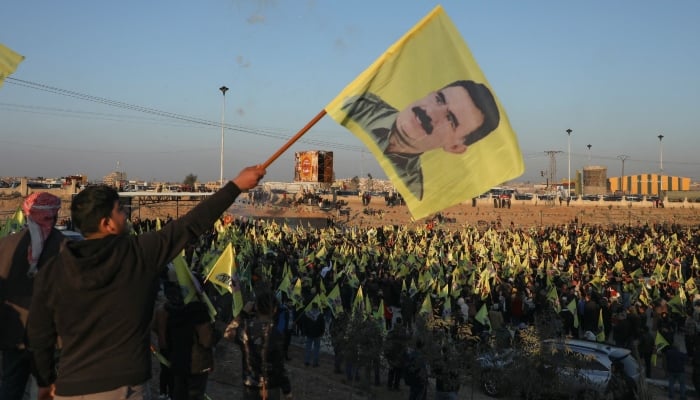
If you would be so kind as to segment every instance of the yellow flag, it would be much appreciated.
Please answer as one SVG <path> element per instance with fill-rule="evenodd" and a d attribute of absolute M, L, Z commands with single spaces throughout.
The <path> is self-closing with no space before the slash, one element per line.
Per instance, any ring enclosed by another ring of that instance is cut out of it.
<path fill-rule="evenodd" d="M 302 307 L 303 305 L 302 286 L 302 282 L 301 278 L 297 278 L 293 289 L 291 298 L 294 304 L 297 309 Z"/>
<path fill-rule="evenodd" d="M 23 227 L 25 223 L 25 217 L 20 205 L 15 212 L 12 217 L 6 220 L 5 223 L 0 231 L 0 238 L 4 237 L 13 233 L 20 231 Z"/>
<path fill-rule="evenodd" d="M 655 340 L 656 351 L 657 353 L 661 351 L 666 347 L 670 345 L 668 341 L 663 337 L 660 332 L 657 331 L 656 335 Z"/>
<path fill-rule="evenodd" d="M 561 306 L 558 294 L 555 286 L 551 286 L 551 289 L 549 290 L 547 295 L 547 299 L 551 304 L 553 308 L 557 313 L 561 313 Z"/>
<path fill-rule="evenodd" d="M 486 304 L 485 302 L 475 316 L 475 320 L 482 324 L 482 325 L 487 326 L 489 331 L 491 331 L 491 327 L 490 320 L 488 316 L 488 310 Z"/>
<path fill-rule="evenodd" d="M 334 317 L 336 317 L 344 311 L 341 298 L 340 293 L 339 285 L 337 284 L 326 297 L 326 301 Z"/>
<path fill-rule="evenodd" d="M 221 254 L 216 262 L 210 270 L 205 280 L 210 282 L 228 291 L 228 292 L 233 293 L 233 277 L 235 266 L 235 256 L 231 242 L 229 242 Z"/>
<path fill-rule="evenodd" d="M 171 261 L 175 269 L 177 280 L 182 292 L 182 296 L 185 303 L 186 304 L 196 299 L 197 295 L 201 290 L 198 290 L 196 283 L 191 274 L 184 256 L 181 254 Z"/>
<path fill-rule="evenodd" d="M 17 68 L 20 63 L 24 60 L 24 56 L 17 53 L 0 43 L 0 87 L 2 87 L 5 78 L 14 72 Z"/>
<path fill-rule="evenodd" d="M 367 146 L 404 199 L 413 217 L 420 219 L 485 192 L 493 186 L 520 176 L 525 170 L 519 145 L 504 110 L 458 31 L 441 6 L 437 6 L 394 44 L 326 106 L 325 110 L 335 121 L 347 128 Z"/>
<path fill-rule="evenodd" d="M 286 294 L 289 298 L 290 296 L 291 282 L 289 274 L 285 274 L 278 288 L 278 292 L 282 292 Z"/>
<path fill-rule="evenodd" d="M 433 312 L 432 302 L 431 301 L 430 294 L 426 294 L 425 298 L 423 302 L 419 311 L 419 314 L 424 316 L 431 317 Z"/>
<path fill-rule="evenodd" d="M 577 308 L 576 300 L 574 298 L 567 306 L 567 308 L 572 314 L 574 318 L 574 322 L 573 324 L 574 328 L 578 328 L 579 326 L 579 322 Z"/>
<path fill-rule="evenodd" d="M 596 340 L 599 342 L 605 342 L 606 338 L 602 313 L 602 308 L 599 312 L 598 327 L 598 333 L 596 336 Z"/>
<path fill-rule="evenodd" d="M 365 315 L 365 304 L 362 286 L 359 286 L 354 300 L 353 302 L 352 311 L 354 313 L 359 312 L 363 315 Z"/>

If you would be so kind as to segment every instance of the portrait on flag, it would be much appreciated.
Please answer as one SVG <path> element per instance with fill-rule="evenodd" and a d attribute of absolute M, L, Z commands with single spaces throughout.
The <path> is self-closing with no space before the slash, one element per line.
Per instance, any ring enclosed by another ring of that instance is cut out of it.
<path fill-rule="evenodd" d="M 517 140 L 499 101 L 457 30 L 442 8 L 438 6 L 352 82 L 326 107 L 326 112 L 337 122 L 347 128 L 367 146 L 403 197 L 413 217 L 419 219 L 483 193 L 491 187 L 517 177 L 525 170 Z"/>

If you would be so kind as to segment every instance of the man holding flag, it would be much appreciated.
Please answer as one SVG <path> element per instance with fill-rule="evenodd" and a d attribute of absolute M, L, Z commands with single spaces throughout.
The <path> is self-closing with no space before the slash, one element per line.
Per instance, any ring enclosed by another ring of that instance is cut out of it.
<path fill-rule="evenodd" d="M 190 241 L 204 233 L 235 200 L 240 193 L 256 186 L 265 173 L 261 167 L 247 167 L 235 178 L 199 204 L 186 215 L 166 225 L 161 229 L 136 236 L 128 234 L 126 215 L 115 190 L 107 186 L 90 186 L 74 197 L 71 206 L 72 221 L 85 237 L 83 241 L 69 242 L 36 278 L 28 323 L 29 344 L 32 351 L 41 398 L 49 398 L 54 394 L 67 397 L 79 396 L 85 399 L 141 399 L 150 397 L 147 382 L 151 378 L 150 328 L 159 277 L 169 261 L 174 259 Z M 59 336 L 62 342 L 60 365 L 56 365 L 55 347 Z"/>

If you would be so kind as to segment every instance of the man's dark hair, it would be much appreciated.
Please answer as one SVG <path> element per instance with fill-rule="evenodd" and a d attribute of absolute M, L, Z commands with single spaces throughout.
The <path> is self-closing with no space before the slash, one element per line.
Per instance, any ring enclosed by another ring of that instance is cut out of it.
<path fill-rule="evenodd" d="M 114 188 L 104 185 L 89 186 L 76 195 L 72 200 L 71 209 L 71 218 L 74 225 L 83 235 L 94 233 L 98 231 L 100 222 L 103 218 L 110 217 L 115 204 L 119 199 L 118 193 Z"/>
<path fill-rule="evenodd" d="M 452 87 L 459 86 L 464 88 L 469 94 L 476 107 L 481 111 L 484 117 L 483 123 L 475 130 L 465 137 L 464 144 L 468 146 L 487 136 L 491 132 L 496 129 L 500 121 L 500 114 L 494 97 L 489 88 L 483 84 L 475 82 L 471 80 L 459 80 L 448 85 L 445 87 Z"/>

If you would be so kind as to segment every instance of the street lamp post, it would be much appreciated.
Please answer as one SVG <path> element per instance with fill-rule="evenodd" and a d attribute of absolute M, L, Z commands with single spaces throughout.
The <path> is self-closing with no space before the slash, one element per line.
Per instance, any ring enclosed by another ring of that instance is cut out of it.
<path fill-rule="evenodd" d="M 660 134 L 656 137 L 658 137 L 660 144 L 660 172 L 659 177 L 658 194 L 660 200 L 661 198 L 662 185 L 663 165 L 663 152 L 662 139 L 664 138 L 664 134 Z"/>
<path fill-rule="evenodd" d="M 624 195 L 624 183 L 623 185 L 624 177 L 624 165 L 626 160 L 630 158 L 628 155 L 618 155 L 617 158 L 621 160 L 622 164 L 620 182 L 620 190 Z"/>
<path fill-rule="evenodd" d="M 582 172 L 582 179 L 581 177 L 582 187 L 581 193 L 583 196 L 585 190 L 584 186 L 586 173 L 585 172 L 585 167 Z M 591 161 L 591 149 L 592 145 L 590 144 L 587 145 L 588 151 L 588 164 L 590 167 Z"/>
<path fill-rule="evenodd" d="M 223 95 L 222 113 L 221 126 L 221 137 L 220 160 L 220 178 L 219 182 L 220 186 L 223 186 L 223 175 L 224 153 L 224 128 L 225 106 L 225 93 L 229 90 L 225 85 L 219 88 Z"/>
<path fill-rule="evenodd" d="M 571 155 L 570 146 L 571 148 L 570 141 L 571 133 L 573 132 L 572 129 L 567 129 L 566 132 L 568 135 L 568 175 L 567 186 L 568 190 L 567 193 L 567 197 L 570 198 L 571 196 L 570 188 L 571 176 Z"/>

